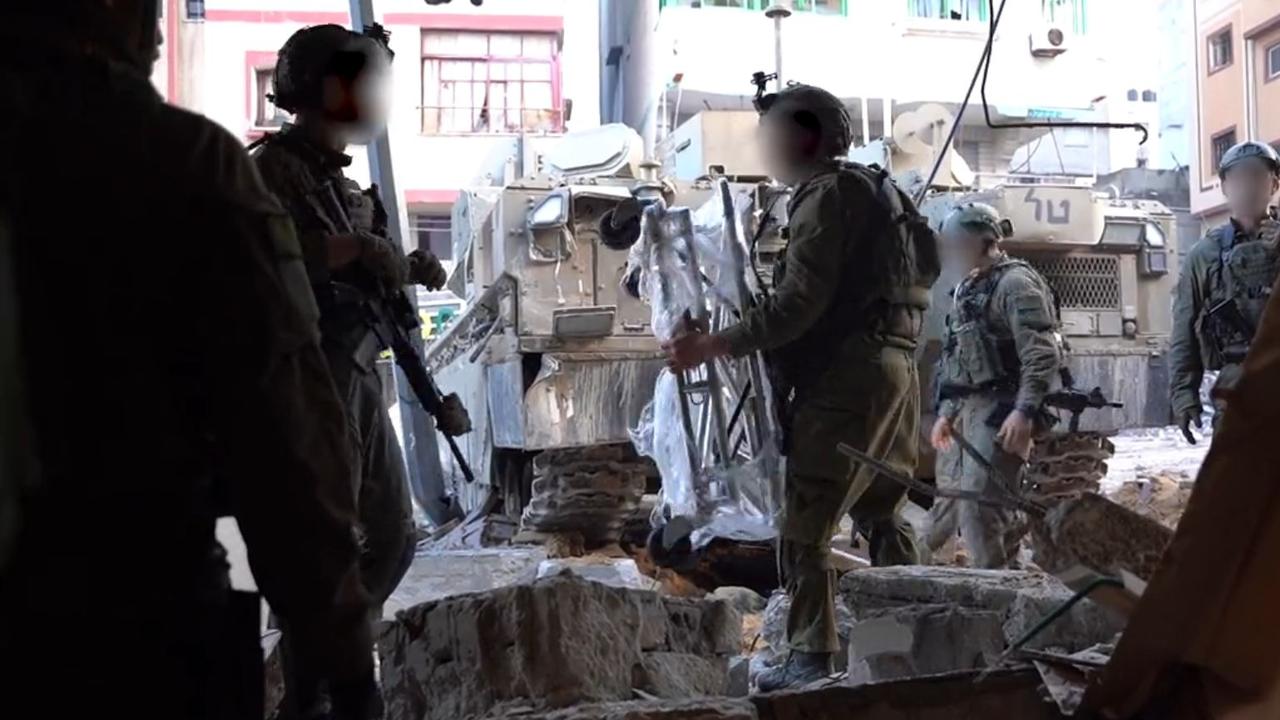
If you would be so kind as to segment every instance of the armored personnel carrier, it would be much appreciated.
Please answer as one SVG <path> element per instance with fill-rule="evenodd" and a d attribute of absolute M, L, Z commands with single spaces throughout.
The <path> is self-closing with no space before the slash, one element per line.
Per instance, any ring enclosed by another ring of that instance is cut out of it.
<path fill-rule="evenodd" d="M 625 278 L 630 250 L 639 237 L 642 206 L 653 199 L 695 208 L 715 196 L 709 177 L 689 182 L 659 180 L 656 165 L 642 163 L 642 139 L 626 126 L 613 125 L 567 136 L 543 158 L 541 172 L 501 187 L 464 192 L 454 207 L 454 257 L 459 259 L 449 287 L 465 301 L 465 308 L 427 350 L 424 358 L 441 386 L 459 394 L 469 409 L 475 430 L 457 440 L 476 480 L 468 483 L 451 454 L 443 454 L 447 489 L 465 511 L 494 513 L 519 522 L 522 534 L 580 534 L 588 546 L 612 542 L 627 519 L 637 515 L 643 494 L 659 484 L 652 463 L 635 455 L 630 436 L 649 400 L 664 361 L 651 326 L 651 312 Z M 751 185 L 734 185 L 737 191 L 754 193 Z"/>
<path fill-rule="evenodd" d="M 1054 291 L 1074 389 L 1076 412 L 1058 411 L 1063 420 L 1050 436 L 1038 443 L 1028 469 L 1027 482 L 1046 494 L 1096 488 L 1114 449 L 1107 437 L 1123 429 L 1168 425 L 1170 417 L 1166 352 L 1172 325 L 1172 293 L 1177 277 L 1175 217 L 1168 208 L 1156 201 L 1119 199 L 1093 189 L 1086 178 L 1031 176 L 976 176 L 956 153 L 949 151 L 932 188 L 920 187 L 933 161 L 932 148 L 895 127 L 896 140 L 877 141 L 851 152 L 852 159 L 887 167 L 899 183 L 921 197 L 920 209 L 936 228 L 957 204 L 976 201 L 988 203 L 1013 222 L 1014 235 L 1001 243 L 1007 253 L 1031 263 L 1045 278 Z M 924 392 L 933 392 L 933 372 L 939 353 L 952 290 L 960 278 L 946 269 L 934 288 L 918 360 Z M 922 458 L 916 474 L 932 476 L 933 462 L 928 443 L 922 440 Z M 1120 407 L 1083 407 L 1091 389 L 1098 388 L 1094 401 L 1104 398 Z M 925 433 L 932 424 L 932 403 L 926 402 L 921 426 Z"/>

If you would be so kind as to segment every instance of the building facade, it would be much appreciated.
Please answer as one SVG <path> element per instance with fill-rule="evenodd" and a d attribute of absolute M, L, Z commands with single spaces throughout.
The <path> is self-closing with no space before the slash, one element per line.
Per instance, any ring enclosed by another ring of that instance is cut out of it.
<path fill-rule="evenodd" d="M 599 125 L 599 21 L 597 0 L 488 0 L 478 7 L 464 1 L 430 6 L 419 0 L 374 0 L 376 18 L 391 34 L 391 47 L 395 53 L 392 110 L 388 128 L 397 190 L 408 220 L 407 246 L 428 248 L 446 260 L 451 256 L 450 219 L 453 202 L 462 188 L 503 183 L 504 179 L 534 171 L 538 156 L 568 129 Z M 164 0 L 165 46 L 153 80 L 170 101 L 207 115 L 248 143 L 277 128 L 289 118 L 270 103 L 271 73 L 280 47 L 291 34 L 305 26 L 326 23 L 350 25 L 348 0 Z M 369 181 L 366 154 L 354 148 L 351 174 L 363 183 Z"/>
<path fill-rule="evenodd" d="M 1226 221 L 1225 201 L 1217 175 L 1218 163 L 1224 151 L 1238 142 L 1253 139 L 1280 147 L 1280 0 L 1193 0 L 1195 34 L 1194 63 L 1191 72 L 1195 101 L 1195 131 L 1196 151 L 1192 156 L 1191 209 L 1207 228 Z"/>
<path fill-rule="evenodd" d="M 782 78 L 823 86 L 845 100 L 852 113 L 859 143 L 889 134 L 896 119 L 927 104 L 939 103 L 954 113 L 959 107 L 987 41 L 991 9 L 1002 4 L 985 0 L 788 0 L 793 13 L 781 23 Z M 701 109 L 750 110 L 752 72 L 775 70 L 775 25 L 765 14 L 766 0 L 601 0 L 602 113 L 605 121 L 619 121 L 641 130 L 652 145 Z M 995 35 L 985 93 L 994 123 L 1029 119 L 1083 120 L 1097 117 L 1099 100 L 1124 97 L 1129 89 L 1154 90 L 1156 34 L 1148 31 L 1135 40 L 1128 31 L 1154 0 L 1009 0 Z M 1044 131 L 990 130 L 984 120 L 979 92 L 975 91 L 955 146 L 974 170 L 1006 173 L 1015 150 Z M 1134 148 L 1123 147 L 1110 154 L 1134 156 Z M 1113 116 L 1126 109 L 1113 102 Z"/>

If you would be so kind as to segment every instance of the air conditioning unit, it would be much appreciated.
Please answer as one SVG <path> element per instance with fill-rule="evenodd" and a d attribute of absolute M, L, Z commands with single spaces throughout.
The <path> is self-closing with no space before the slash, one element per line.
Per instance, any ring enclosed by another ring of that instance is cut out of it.
<path fill-rule="evenodd" d="M 1031 54 L 1036 57 L 1049 58 L 1055 57 L 1068 50 L 1070 34 L 1060 26 L 1049 25 L 1032 32 L 1029 39 Z"/>

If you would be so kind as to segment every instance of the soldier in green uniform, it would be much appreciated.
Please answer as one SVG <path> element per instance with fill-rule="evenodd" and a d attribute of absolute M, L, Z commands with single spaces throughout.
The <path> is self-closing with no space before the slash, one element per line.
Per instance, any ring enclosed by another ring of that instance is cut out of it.
<path fill-rule="evenodd" d="M 1180 276 L 1174 303 L 1172 336 L 1170 345 L 1171 405 L 1176 421 L 1188 441 L 1195 443 L 1190 426 L 1201 427 L 1202 406 L 1199 392 L 1205 371 L 1219 371 L 1214 387 L 1215 423 L 1226 403 L 1221 391 L 1229 391 L 1234 385 L 1280 268 L 1276 246 L 1280 230 L 1270 206 L 1280 185 L 1280 156 L 1267 144 L 1250 141 L 1231 147 L 1220 159 L 1219 175 L 1230 212 L 1230 222 L 1210 230 L 1187 254 Z"/>
<path fill-rule="evenodd" d="M 0 87 L 6 106 L 0 125 L 12 139 L 0 178 L 0 232 L 11 286 L 5 286 L 6 369 L 24 396 L 0 392 L 5 437 L 17 433 L 25 459 L 8 478 L 0 519 L 10 552 L 0 571 L 0 717 L 262 718 L 263 710 L 259 598 L 230 590 L 225 552 L 214 535 L 219 515 L 236 518 L 257 584 L 276 613 L 297 629 L 298 649 L 329 680 L 337 718 L 365 718 L 377 713 L 366 591 L 360 585 L 356 516 L 343 410 L 319 346 L 317 311 L 288 216 L 264 186 L 238 139 L 204 117 L 164 104 L 149 79 L 158 44 L 156 0 L 8 0 L 0 5 Z"/>
<path fill-rule="evenodd" d="M 792 653 L 787 663 L 759 678 L 760 689 L 772 690 L 817 679 L 828 673 L 831 654 L 838 649 L 834 609 L 834 573 L 829 564 L 830 540 L 842 517 L 849 512 L 869 535 L 875 565 L 916 564 L 920 558 L 911 529 L 897 512 L 905 498 L 902 486 L 861 469 L 854 473 L 836 448 L 841 441 L 860 448 L 910 474 L 918 456 L 919 381 L 913 356 L 938 264 L 936 239 L 908 199 L 878 169 L 842 162 L 851 140 L 850 121 L 839 99 L 818 88 L 798 85 L 761 99 L 761 146 L 774 177 L 794 188 L 789 210 L 790 239 L 773 296 L 746 313 L 740 323 L 713 335 L 693 329 L 664 345 L 673 369 L 690 368 L 716 356 L 741 356 L 757 350 L 769 351 L 774 381 L 790 399 L 784 419 L 787 467 L 784 523 L 780 533 L 783 571 L 792 599 L 787 628 Z"/>
<path fill-rule="evenodd" d="M 992 485 L 1015 482 L 1041 424 L 1043 400 L 1058 376 L 1062 360 L 1051 290 L 1039 273 L 1026 262 L 1010 258 L 1000 248 L 1000 240 L 1012 234 L 1012 225 L 987 204 L 969 203 L 952 210 L 942 225 L 942 249 L 947 262 L 970 271 L 954 290 L 938 373 L 941 401 L 930 442 L 939 451 L 938 482 L 957 481 L 962 489 L 997 495 Z M 1013 567 L 1025 527 L 1013 511 L 969 502 L 942 499 L 931 508 L 927 544 L 935 551 L 958 531 L 975 568 Z M 955 445 L 952 435 L 956 426 L 973 447 L 999 471 L 995 474 Z"/>
<path fill-rule="evenodd" d="M 417 250 L 406 256 L 387 231 L 388 218 L 375 188 L 364 190 L 343 174 L 352 159 L 344 152 L 349 143 L 366 143 L 380 132 L 385 122 L 385 87 L 392 56 L 385 33 L 375 25 L 362 34 L 333 24 L 304 28 L 289 38 L 281 49 L 274 75 L 274 104 L 295 115 L 295 122 L 264 138 L 252 156 L 267 185 L 281 201 L 297 226 L 310 281 L 319 305 L 322 347 L 347 411 L 351 440 L 358 459 L 356 486 L 364 539 L 363 578 L 377 609 L 391 595 L 409 567 L 416 542 L 411 503 L 402 455 L 383 401 L 382 381 L 375 365 L 384 346 L 368 324 L 362 305 L 369 297 L 397 291 L 409 282 L 438 290 L 447 280 L 442 265 L 429 251 Z M 305 718 L 324 711 L 324 695 L 309 668 L 295 665 L 287 652 L 290 687 L 285 710 Z M 468 417 L 456 395 L 448 395 L 440 424 L 441 432 L 458 436 L 471 429 Z"/>

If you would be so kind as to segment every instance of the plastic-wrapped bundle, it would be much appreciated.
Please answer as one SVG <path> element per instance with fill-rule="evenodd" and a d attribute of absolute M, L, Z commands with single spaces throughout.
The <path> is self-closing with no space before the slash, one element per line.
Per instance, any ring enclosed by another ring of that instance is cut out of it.
<path fill-rule="evenodd" d="M 654 397 L 632 434 L 638 452 L 653 458 L 663 477 L 662 492 L 653 520 L 656 528 L 680 528 L 665 534 L 667 548 L 688 533 L 695 548 L 715 536 L 748 541 L 774 537 L 782 504 L 782 473 L 770 392 L 759 354 L 739 359 L 720 359 L 695 370 L 677 374 L 663 370 L 656 383 Z M 652 309 L 652 327 L 659 340 L 671 339 L 689 318 L 704 323 L 713 331 L 735 323 L 752 296 L 746 271 L 746 248 L 738 231 L 738 219 L 749 205 L 733 197 L 726 182 L 721 184 L 720 195 L 695 212 L 655 204 L 645 209 L 640 242 L 632 247 L 631 264 L 640 270 L 640 291 Z"/>

